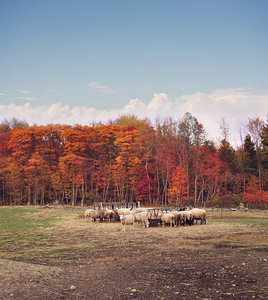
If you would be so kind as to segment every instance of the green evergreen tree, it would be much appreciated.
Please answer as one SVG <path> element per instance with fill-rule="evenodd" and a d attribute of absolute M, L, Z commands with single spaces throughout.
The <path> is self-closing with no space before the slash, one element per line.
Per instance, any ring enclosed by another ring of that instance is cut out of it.
<path fill-rule="evenodd" d="M 253 175 L 257 176 L 258 172 L 257 160 L 256 151 L 254 145 L 249 134 L 245 137 L 244 144 L 244 155 L 245 153 L 244 162 L 244 169 L 245 173 L 249 176 L 246 177 Z"/>

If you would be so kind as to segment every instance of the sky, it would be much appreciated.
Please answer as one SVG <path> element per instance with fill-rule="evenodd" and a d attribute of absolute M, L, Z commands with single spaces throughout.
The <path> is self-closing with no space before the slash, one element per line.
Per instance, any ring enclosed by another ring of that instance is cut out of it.
<path fill-rule="evenodd" d="M 134 0 L 45 0 L 0 0 L 0 122 L 14 117 L 26 120 L 30 125 L 55 123 L 78 124 L 112 120 L 123 114 L 134 114 L 141 118 L 147 117 L 152 120 L 170 117 L 180 120 L 186 112 L 190 112 L 206 129 L 210 137 L 216 137 L 219 133 L 219 125 L 223 117 L 230 129 L 230 139 L 233 144 L 240 142 L 239 133 L 249 118 L 259 117 L 266 122 L 268 110 L 268 0 Z"/>

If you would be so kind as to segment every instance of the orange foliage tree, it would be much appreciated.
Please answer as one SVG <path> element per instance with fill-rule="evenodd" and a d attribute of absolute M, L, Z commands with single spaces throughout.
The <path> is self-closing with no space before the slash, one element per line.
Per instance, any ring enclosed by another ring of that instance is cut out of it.
<path fill-rule="evenodd" d="M 181 120 L 175 121 L 170 118 L 152 125 L 148 119 L 139 120 L 136 116 L 122 116 L 110 124 L 74 125 L 76 126 L 64 125 L 29 126 L 23 122 L 14 121 L 0 124 L 0 204 L 40 204 L 53 203 L 89 205 L 96 201 L 140 201 L 146 205 L 167 205 L 171 202 L 178 205 L 184 201 L 197 205 L 228 195 L 243 195 L 243 201 L 259 206 L 266 204 L 267 182 L 267 126 L 259 119 L 249 121 L 247 136 L 243 145 L 237 150 L 233 150 L 225 136 L 219 147 L 207 140 L 203 126 L 191 114 L 186 113 Z"/>
<path fill-rule="evenodd" d="M 185 171 L 181 166 L 177 166 L 173 172 L 173 173 L 171 177 L 171 185 L 168 192 L 169 198 L 169 203 L 172 204 L 176 204 L 177 206 L 182 204 L 182 197 L 186 195 L 187 193 L 187 183 L 188 177 Z"/>

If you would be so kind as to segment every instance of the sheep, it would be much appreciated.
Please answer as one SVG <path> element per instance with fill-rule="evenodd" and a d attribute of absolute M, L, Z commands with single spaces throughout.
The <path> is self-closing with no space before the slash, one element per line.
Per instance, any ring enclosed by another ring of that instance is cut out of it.
<path fill-rule="evenodd" d="M 100 211 L 101 210 L 97 209 L 94 211 L 93 220 L 95 223 L 98 218 L 100 221 Z"/>
<path fill-rule="evenodd" d="M 196 225 L 199 219 L 200 221 L 201 219 L 201 224 L 206 224 L 206 211 L 203 209 L 196 208 L 192 208 L 190 212 L 192 212 L 193 216 L 193 218 L 192 225 L 194 222 L 195 219 L 196 221 Z"/>
<path fill-rule="evenodd" d="M 185 225 L 186 223 L 186 215 L 184 211 L 179 211 L 178 215 L 177 219 L 178 217 L 177 223 L 178 221 L 179 225 Z"/>
<path fill-rule="evenodd" d="M 174 215 L 171 213 L 162 213 L 161 216 L 162 227 L 166 226 L 165 225 L 165 224 L 169 224 L 169 225 L 171 228 L 174 223 Z"/>
<path fill-rule="evenodd" d="M 135 211 L 136 213 L 147 212 L 147 208 L 143 208 L 139 207 L 140 208 L 136 208 Z"/>
<path fill-rule="evenodd" d="M 191 209 L 187 206 L 185 206 L 179 209 L 181 211 L 187 211 L 185 210 L 189 211 Z"/>
<path fill-rule="evenodd" d="M 169 212 L 174 215 L 174 224 L 176 228 L 180 223 L 180 216 L 181 214 L 177 211 L 171 211 L 173 212 Z"/>
<path fill-rule="evenodd" d="M 99 218 L 101 222 L 107 219 L 108 219 L 109 222 L 111 222 L 111 218 L 112 219 L 114 215 L 114 211 L 110 209 L 100 209 L 99 212 Z"/>
<path fill-rule="evenodd" d="M 135 221 L 142 226 L 146 227 L 150 227 L 149 226 L 150 223 L 146 214 L 148 213 L 144 212 L 140 212 L 142 213 L 137 213 L 133 216 L 135 216 Z"/>
<path fill-rule="evenodd" d="M 99 219 L 101 223 L 104 219 L 105 217 L 105 210 L 101 208 L 99 211 Z"/>
<path fill-rule="evenodd" d="M 134 229 L 135 216 L 133 215 L 120 215 L 120 219 L 122 226 L 122 231 L 125 231 L 125 226 L 128 225 L 130 226 L 130 230 L 131 228 Z"/>
<path fill-rule="evenodd" d="M 105 219 L 107 219 L 110 224 L 114 216 L 114 211 L 110 209 L 108 209 L 104 211 L 104 215 Z"/>
<path fill-rule="evenodd" d="M 137 212 L 136 211 L 129 208 L 121 208 L 117 210 L 117 212 L 119 216 L 124 215 L 133 215 Z"/>
<path fill-rule="evenodd" d="M 193 223 L 193 215 L 192 211 L 191 211 L 186 210 L 182 212 L 185 214 L 185 226 L 187 223 L 191 226 Z"/>
<path fill-rule="evenodd" d="M 95 222 L 99 217 L 100 219 L 100 210 L 89 209 L 85 211 L 85 218 L 89 217 L 88 218 L 92 221 Z"/>
<path fill-rule="evenodd" d="M 92 209 L 88 209 L 84 212 L 85 216 L 85 221 L 88 221 L 86 220 L 91 218 L 91 212 L 94 210 Z"/>
<path fill-rule="evenodd" d="M 113 209 L 113 219 L 117 221 L 120 221 L 120 217 L 118 213 L 118 209 Z"/>
<path fill-rule="evenodd" d="M 192 213 L 187 211 L 173 211 L 171 212 L 174 216 L 174 222 L 175 226 L 182 225 L 186 225 L 187 223 L 191 225 L 192 217 Z"/>
<path fill-rule="evenodd" d="M 159 212 L 154 210 L 155 209 L 151 209 L 147 211 L 147 217 L 148 215 L 150 219 L 159 219 L 160 217 Z"/>

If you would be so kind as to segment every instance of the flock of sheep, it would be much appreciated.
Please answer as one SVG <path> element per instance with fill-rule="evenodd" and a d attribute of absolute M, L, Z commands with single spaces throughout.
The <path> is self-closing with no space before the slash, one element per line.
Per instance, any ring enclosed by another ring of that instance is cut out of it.
<path fill-rule="evenodd" d="M 134 229 L 134 224 L 137 223 L 142 227 L 147 227 L 155 225 L 162 225 L 163 227 L 166 225 L 177 227 L 178 226 L 192 225 L 199 220 L 201 221 L 201 224 L 206 224 L 206 212 L 204 209 L 194 208 L 190 209 L 186 207 L 179 210 L 165 210 L 149 208 L 136 208 L 102 209 L 87 209 L 85 212 L 85 221 L 89 220 L 93 222 L 97 220 L 103 221 L 106 220 L 109 222 L 116 221 L 120 221 L 122 225 L 122 230 L 124 231 L 126 226 L 130 226 L 130 228 Z"/>

